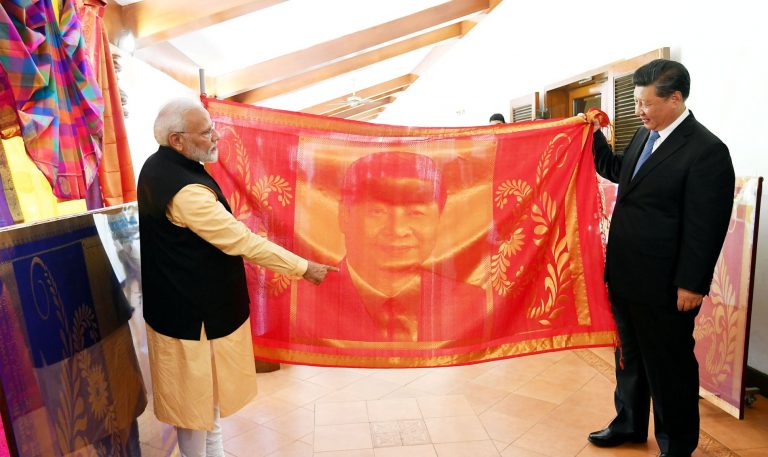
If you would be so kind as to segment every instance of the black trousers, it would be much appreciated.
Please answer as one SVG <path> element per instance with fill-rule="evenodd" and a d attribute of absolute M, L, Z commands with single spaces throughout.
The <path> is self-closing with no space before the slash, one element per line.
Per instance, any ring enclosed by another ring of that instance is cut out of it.
<path fill-rule="evenodd" d="M 699 382 L 698 365 L 694 353 L 693 331 L 695 318 L 699 311 L 699 307 L 687 312 L 678 311 L 674 302 L 663 305 L 639 305 L 612 298 L 612 306 L 620 339 L 620 345 L 616 350 L 616 372 L 617 384 L 614 397 L 617 414 L 609 428 L 622 433 L 632 433 L 639 437 L 647 436 L 651 400 L 653 405 L 655 436 L 661 451 L 674 456 L 690 456 L 698 445 L 700 423 L 698 401 Z"/>

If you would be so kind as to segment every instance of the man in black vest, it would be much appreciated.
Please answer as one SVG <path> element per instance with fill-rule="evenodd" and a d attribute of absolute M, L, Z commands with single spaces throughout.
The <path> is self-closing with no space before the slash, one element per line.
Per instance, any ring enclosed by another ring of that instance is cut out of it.
<path fill-rule="evenodd" d="M 588 440 L 596 446 L 610 447 L 629 442 L 645 442 L 647 437 L 650 399 L 653 403 L 655 434 L 662 457 L 690 457 L 697 445 L 699 435 L 698 366 L 694 353 L 693 329 L 703 296 L 708 293 L 714 270 L 726 233 L 732 208 L 735 176 L 729 152 L 725 144 L 696 120 L 685 104 L 691 86 L 688 71 L 679 62 L 657 59 L 639 68 L 633 76 L 635 113 L 643 122 L 622 156 L 614 155 L 597 126 L 594 136 L 594 156 L 597 173 L 620 185 L 612 218 L 606 256 L 605 277 L 620 338 L 620 346 L 616 352 L 616 388 L 614 397 L 617 415 L 606 429 L 590 434 Z"/>
<path fill-rule="evenodd" d="M 256 390 L 255 371 L 250 330 L 249 301 L 243 258 L 276 272 L 304 278 L 317 285 L 335 268 L 308 261 L 253 233 L 233 216 L 221 189 L 200 163 L 216 161 L 218 135 L 206 110 L 196 100 L 178 99 L 170 102 L 161 109 L 155 122 L 154 133 L 160 148 L 143 164 L 138 183 L 144 318 L 146 322 L 155 415 L 159 420 L 176 426 L 181 453 L 185 457 L 224 456 L 219 419 L 233 414 L 254 398 Z"/>

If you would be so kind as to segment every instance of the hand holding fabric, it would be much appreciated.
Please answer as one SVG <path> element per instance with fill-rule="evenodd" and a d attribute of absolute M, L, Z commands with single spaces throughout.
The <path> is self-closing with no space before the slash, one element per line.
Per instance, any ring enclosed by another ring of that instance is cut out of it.
<path fill-rule="evenodd" d="M 312 283 L 316 285 L 320 284 L 324 279 L 329 271 L 339 272 L 339 270 L 337 267 L 320 264 L 309 260 L 307 269 L 303 276 L 303 278 Z"/>
<path fill-rule="evenodd" d="M 703 295 L 682 288 L 678 288 L 678 295 L 677 306 L 679 311 L 688 311 L 693 309 L 702 304 Z"/>

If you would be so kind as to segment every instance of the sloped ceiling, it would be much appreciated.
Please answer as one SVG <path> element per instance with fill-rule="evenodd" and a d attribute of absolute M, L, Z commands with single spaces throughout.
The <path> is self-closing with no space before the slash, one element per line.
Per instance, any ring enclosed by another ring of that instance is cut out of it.
<path fill-rule="evenodd" d="M 263 106 L 361 120 L 372 121 L 420 76 L 422 72 L 496 7 L 502 0 L 116 0 L 107 5 L 104 21 L 114 44 L 130 33 L 136 44 L 134 55 L 196 91 L 200 88 L 200 69 L 204 70 L 205 91 L 208 95 Z"/>

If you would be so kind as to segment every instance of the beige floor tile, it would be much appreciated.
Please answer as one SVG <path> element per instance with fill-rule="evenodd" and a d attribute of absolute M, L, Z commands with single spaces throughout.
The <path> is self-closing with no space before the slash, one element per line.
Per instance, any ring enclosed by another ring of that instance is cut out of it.
<path fill-rule="evenodd" d="M 523 419 L 506 415 L 491 411 L 487 411 L 479 416 L 479 418 L 490 438 L 507 446 L 521 436 L 535 425 L 536 422 L 532 419 Z"/>
<path fill-rule="evenodd" d="M 432 395 L 430 392 L 412 388 L 407 385 L 389 393 L 383 397 L 383 399 L 406 398 L 415 398 Z"/>
<path fill-rule="evenodd" d="M 444 367 L 437 368 L 435 372 L 452 379 L 462 379 L 466 381 L 472 380 L 492 370 L 494 367 L 482 363 L 477 364 L 467 365 L 460 366 Z"/>
<path fill-rule="evenodd" d="M 373 449 L 360 449 L 358 450 L 335 451 L 325 452 L 316 452 L 313 457 L 375 457 Z"/>
<path fill-rule="evenodd" d="M 746 422 L 741 422 L 734 418 L 726 418 L 722 419 L 709 421 L 703 425 L 704 430 L 715 439 L 727 447 L 734 450 L 768 447 L 768 423 Z"/>
<path fill-rule="evenodd" d="M 569 353 L 559 361 L 543 371 L 536 378 L 546 380 L 554 384 L 558 384 L 569 387 L 574 390 L 578 390 L 598 373 L 595 368 L 591 366 L 573 353 Z"/>
<path fill-rule="evenodd" d="M 366 423 L 317 426 L 314 433 L 314 450 L 316 453 L 321 452 L 347 450 L 364 449 L 373 447 L 369 422 L 364 422 Z"/>
<path fill-rule="evenodd" d="M 377 370 L 375 373 L 371 374 L 371 378 L 382 380 L 397 384 L 401 386 L 404 386 L 423 376 L 435 371 L 437 369 L 425 368 L 410 368 L 406 369 L 385 369 Z"/>
<path fill-rule="evenodd" d="M 489 440 L 484 441 L 468 441 L 452 443 L 443 443 L 435 444 L 435 448 L 437 452 L 437 457 L 497 457 L 500 455 L 494 444 Z"/>
<path fill-rule="evenodd" d="M 295 404 L 270 396 L 257 396 L 254 401 L 247 405 L 235 415 L 250 420 L 259 424 L 265 423 L 278 418 L 299 408 Z"/>
<path fill-rule="evenodd" d="M 264 423 L 263 425 L 280 433 L 292 439 L 296 440 L 314 431 L 315 423 L 315 412 L 305 409 L 300 408 L 289 413 L 274 420 Z"/>
<path fill-rule="evenodd" d="M 601 348 L 593 348 L 587 349 L 590 351 L 612 365 L 615 363 L 615 353 L 613 347 L 605 347 Z"/>
<path fill-rule="evenodd" d="M 292 386 L 280 390 L 270 396 L 273 398 L 278 399 L 299 406 L 305 405 L 314 401 L 332 392 L 332 389 L 307 381 L 300 380 Z"/>
<path fill-rule="evenodd" d="M 441 370 L 436 370 L 431 373 L 415 380 L 407 386 L 409 387 L 429 392 L 434 395 L 445 395 L 455 388 L 457 384 L 462 383 L 468 380 L 466 377 L 462 376 L 462 372 L 452 372 L 448 371 L 444 372 Z"/>
<path fill-rule="evenodd" d="M 560 404 L 569 398 L 576 390 L 560 383 L 554 383 L 546 379 L 535 378 L 517 389 L 514 393 L 525 396 L 542 400 L 553 403 Z"/>
<path fill-rule="evenodd" d="M 614 385 L 610 384 L 603 386 L 601 382 L 595 379 L 603 377 L 599 376 L 591 381 L 580 390 L 569 396 L 561 405 L 565 406 L 590 410 L 605 417 L 605 424 L 612 420 L 616 413 L 613 398 Z"/>
<path fill-rule="evenodd" d="M 589 433 L 603 428 L 606 424 L 606 416 L 601 412 L 570 405 L 560 405 L 538 423 L 551 427 L 554 430 L 567 430 L 584 435 L 584 440 Z"/>
<path fill-rule="evenodd" d="M 459 416 L 457 417 L 449 417 L 425 419 L 428 431 L 433 443 L 442 443 L 466 441 L 489 440 L 489 436 L 479 419 L 474 416 Z"/>
<path fill-rule="evenodd" d="M 336 392 L 345 395 L 349 395 L 350 399 L 361 400 L 374 400 L 379 399 L 401 387 L 399 384 L 394 383 L 384 380 L 373 378 L 365 378 L 357 381 Z M 324 398 L 319 401 L 326 401 Z"/>
<path fill-rule="evenodd" d="M 420 397 L 417 399 L 419 408 L 424 418 L 458 416 L 475 416 L 476 414 L 469 402 L 464 395 L 447 395 L 443 396 L 434 396 Z"/>
<path fill-rule="evenodd" d="M 501 451 L 501 457 L 551 457 L 543 454 L 527 449 L 514 446 L 510 446 Z"/>
<path fill-rule="evenodd" d="M 229 457 L 427 457 L 500 455 L 504 457 L 651 457 L 659 453 L 650 427 L 649 443 L 610 449 L 595 448 L 587 443 L 585 435 L 606 425 L 615 415 L 612 397 L 615 386 L 610 373 L 604 370 L 613 363 L 612 349 L 599 348 L 537 355 L 462 367 L 423 369 L 349 369 L 284 365 L 278 371 L 259 375 L 259 396 L 236 415 L 223 419 L 225 448 Z M 759 396 L 759 401 L 746 411 L 745 421 L 735 420 L 708 402 L 701 401 L 702 430 L 742 457 L 768 456 L 768 402 Z M 143 454 L 152 457 L 165 457 L 175 444 L 175 432 L 172 427 L 158 422 L 149 408 L 138 420 Z M 388 443 L 383 436 L 376 442 L 375 425 L 392 434 Z M 714 457 L 700 448 L 692 457 Z"/>
<path fill-rule="evenodd" d="M 234 415 L 221 419 L 222 435 L 223 439 L 227 440 L 245 432 L 252 430 L 258 425 L 257 423 L 238 415 Z"/>
<path fill-rule="evenodd" d="M 280 448 L 274 452 L 268 455 L 267 457 L 313 457 L 313 448 L 311 445 L 298 441 L 296 441 L 288 445 Z"/>
<path fill-rule="evenodd" d="M 403 443 L 400 435 L 397 421 L 389 421 L 385 422 L 374 422 L 370 423 L 371 434 L 374 448 L 387 447 L 402 447 Z"/>
<path fill-rule="evenodd" d="M 479 384 L 475 381 L 465 383 L 451 391 L 450 394 L 459 394 L 464 395 L 474 411 L 478 415 L 504 399 L 511 392 Z"/>
<path fill-rule="evenodd" d="M 282 367 L 280 370 L 268 373 L 261 373 L 257 375 L 258 396 L 268 396 L 288 387 L 299 385 L 302 380 L 287 374 Z M 287 365 L 281 365 L 284 367 Z"/>
<path fill-rule="evenodd" d="M 510 394 L 503 400 L 488 410 L 498 413 L 524 420 L 532 420 L 537 421 L 549 414 L 553 410 L 559 405 L 550 402 L 521 395 L 514 394 Z"/>
<path fill-rule="evenodd" d="M 422 415 L 416 399 L 410 398 L 371 400 L 367 402 L 368 414 L 370 422 L 391 421 L 410 419 L 421 419 Z"/>
<path fill-rule="evenodd" d="M 428 445 L 408 446 L 385 448 L 378 448 L 374 449 L 374 453 L 375 457 L 437 457 L 437 455 L 433 445 L 429 444 Z"/>
<path fill-rule="evenodd" d="M 642 447 L 642 445 L 624 446 L 613 448 L 601 448 L 591 445 L 587 445 L 582 451 L 577 454 L 577 457 L 642 457 L 657 456 L 659 452 L 646 447 Z"/>
<path fill-rule="evenodd" d="M 538 375 L 563 357 L 556 357 L 551 353 L 529 356 L 519 357 L 506 360 L 505 363 L 493 368 L 492 372 L 508 375 L 527 375 L 531 377 Z"/>
<path fill-rule="evenodd" d="M 315 384 L 334 389 L 342 388 L 354 382 L 367 377 L 365 373 L 358 369 L 354 369 L 334 368 L 335 369 L 330 369 L 308 379 L 307 380 Z"/>
<path fill-rule="evenodd" d="M 554 430 L 549 426 L 541 424 L 537 424 L 512 443 L 516 446 L 531 450 L 554 457 L 572 457 L 578 454 L 588 443 L 586 437 L 583 433 L 576 433 L 567 429 Z"/>
<path fill-rule="evenodd" d="M 351 401 L 349 402 L 324 402 L 315 404 L 315 425 L 330 425 L 369 422 L 367 406 L 365 401 Z"/>
<path fill-rule="evenodd" d="M 277 450 L 294 442 L 294 440 L 264 426 L 258 425 L 256 428 L 225 441 L 224 446 L 226 451 L 238 457 L 263 457 Z"/>
<path fill-rule="evenodd" d="M 402 420 L 398 421 L 398 426 L 403 446 L 414 446 L 418 445 L 431 444 L 432 441 L 425 423 L 424 420 L 418 419 L 420 420 Z"/>
<path fill-rule="evenodd" d="M 332 369 L 334 368 L 303 365 L 281 364 L 281 368 L 280 370 L 282 373 L 298 379 L 305 380 L 323 373 L 334 370 Z"/>
<path fill-rule="evenodd" d="M 474 379 L 472 382 L 487 387 L 508 392 L 512 392 L 531 380 L 536 376 L 536 373 L 528 372 L 507 371 L 501 368 L 496 368 Z"/>

